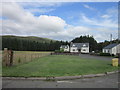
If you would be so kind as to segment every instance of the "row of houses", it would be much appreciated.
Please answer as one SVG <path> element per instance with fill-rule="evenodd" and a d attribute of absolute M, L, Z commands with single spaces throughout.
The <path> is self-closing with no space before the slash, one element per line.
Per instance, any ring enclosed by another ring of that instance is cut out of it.
<path fill-rule="evenodd" d="M 63 49 L 65 53 L 66 52 L 77 53 L 79 52 L 80 53 L 89 53 L 89 43 L 72 43 L 71 41 L 70 46 L 68 45 L 61 45 L 60 49 Z M 102 52 L 105 53 L 110 53 L 112 56 L 112 54 L 117 55 L 115 54 L 120 53 L 120 44 L 114 43 L 113 44 L 109 44 L 109 45 L 103 48 Z"/>
<path fill-rule="evenodd" d="M 63 52 L 68 52 L 79 53 L 77 52 L 84 53 L 89 53 L 89 43 L 72 43 L 71 41 L 70 46 L 68 45 L 61 45 L 60 49 L 63 49 L 65 51 Z"/>

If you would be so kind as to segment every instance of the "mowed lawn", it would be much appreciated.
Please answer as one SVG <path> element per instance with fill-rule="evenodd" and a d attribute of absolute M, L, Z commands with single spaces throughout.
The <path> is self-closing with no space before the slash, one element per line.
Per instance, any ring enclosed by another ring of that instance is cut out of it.
<path fill-rule="evenodd" d="M 72 76 L 88 74 L 102 73 L 110 71 L 114 71 L 118 69 L 117 67 L 114 67 L 110 64 L 112 63 L 110 59 L 110 61 L 99 60 L 87 59 L 80 58 L 79 56 L 75 56 L 59 55 L 50 55 L 48 56 L 39 58 L 27 63 L 14 66 L 10 67 L 3 67 L 3 76 L 22 76 L 27 77 L 34 76 L 38 77 L 37 76 L 41 77 L 54 76 Z"/>

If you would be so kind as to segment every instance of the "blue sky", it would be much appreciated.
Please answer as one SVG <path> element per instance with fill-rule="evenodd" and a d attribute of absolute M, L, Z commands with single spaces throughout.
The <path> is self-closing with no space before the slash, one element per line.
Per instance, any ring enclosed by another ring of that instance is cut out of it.
<path fill-rule="evenodd" d="M 33 3 L 35 2 L 30 3 L 26 3 L 22 2 L 24 3 L 5 3 L 3 6 L 3 16 L 1 17 L 5 17 L 8 19 L 3 19 L 3 35 L 9 34 L 10 35 L 31 36 L 35 36 L 49 38 L 58 40 L 62 40 L 66 41 L 67 40 L 69 41 L 73 39 L 82 35 L 90 35 L 94 36 L 97 41 L 100 42 L 105 40 L 109 40 L 110 34 L 113 34 L 113 39 L 116 39 L 118 35 L 117 36 L 118 25 L 118 21 L 117 23 L 118 17 L 118 3 L 116 2 L 45 2 Z"/>
<path fill-rule="evenodd" d="M 47 12 L 42 12 L 44 13 L 38 12 L 31 12 L 36 16 L 44 15 L 56 16 L 60 17 L 66 21 L 66 22 L 71 24 L 71 21 L 72 23 L 73 21 L 72 25 L 73 24 L 75 23 L 73 22 L 79 21 L 77 20 L 80 19 L 80 14 L 83 13 L 89 17 L 90 18 L 95 18 L 99 19 L 100 16 L 104 14 L 106 14 L 107 10 L 110 9 L 116 9 L 117 11 L 117 7 L 118 3 L 116 1 L 115 3 L 111 2 L 67 2 L 69 3 L 65 2 L 60 4 L 63 4 L 59 6 L 54 7 L 56 6 L 45 7 L 47 6 L 43 7 L 45 6 L 39 7 L 35 7 L 30 5 L 26 6 L 23 5 L 23 8 L 26 9 L 40 9 L 42 8 L 50 10 L 48 9 L 54 9 L 53 11 Z M 90 7 L 87 8 L 87 6 L 88 6 Z M 117 19 L 117 17 L 114 18 Z M 86 8 L 85 6 L 86 5 Z"/>

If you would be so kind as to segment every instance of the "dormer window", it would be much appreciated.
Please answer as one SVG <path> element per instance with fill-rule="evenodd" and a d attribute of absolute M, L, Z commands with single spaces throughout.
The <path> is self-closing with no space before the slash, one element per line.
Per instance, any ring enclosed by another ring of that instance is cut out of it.
<path fill-rule="evenodd" d="M 75 47 L 74 43 L 73 46 L 74 47 Z"/>
<path fill-rule="evenodd" d="M 67 49 L 69 47 L 66 46 L 65 48 Z"/>
<path fill-rule="evenodd" d="M 85 43 L 83 46 L 84 47 L 86 47 Z"/>

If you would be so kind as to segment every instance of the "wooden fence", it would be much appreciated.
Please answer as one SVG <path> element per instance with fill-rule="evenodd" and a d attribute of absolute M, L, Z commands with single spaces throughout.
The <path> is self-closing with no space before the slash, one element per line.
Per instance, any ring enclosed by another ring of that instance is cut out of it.
<path fill-rule="evenodd" d="M 28 51 L 24 52 L 23 50 L 23 53 L 19 52 L 15 52 L 13 58 L 13 64 L 16 65 L 20 63 L 30 62 L 31 61 L 37 58 L 39 58 L 45 56 L 50 55 L 50 52 L 45 53 L 47 52 L 26 52 Z"/>
<path fill-rule="evenodd" d="M 2 55 L 2 62 L 3 66 L 10 66 L 19 64 L 29 62 L 37 58 L 38 58 L 49 55 L 52 53 L 50 52 L 41 52 L 27 51 L 17 51 L 7 50 L 7 48 L 5 48 Z"/>

